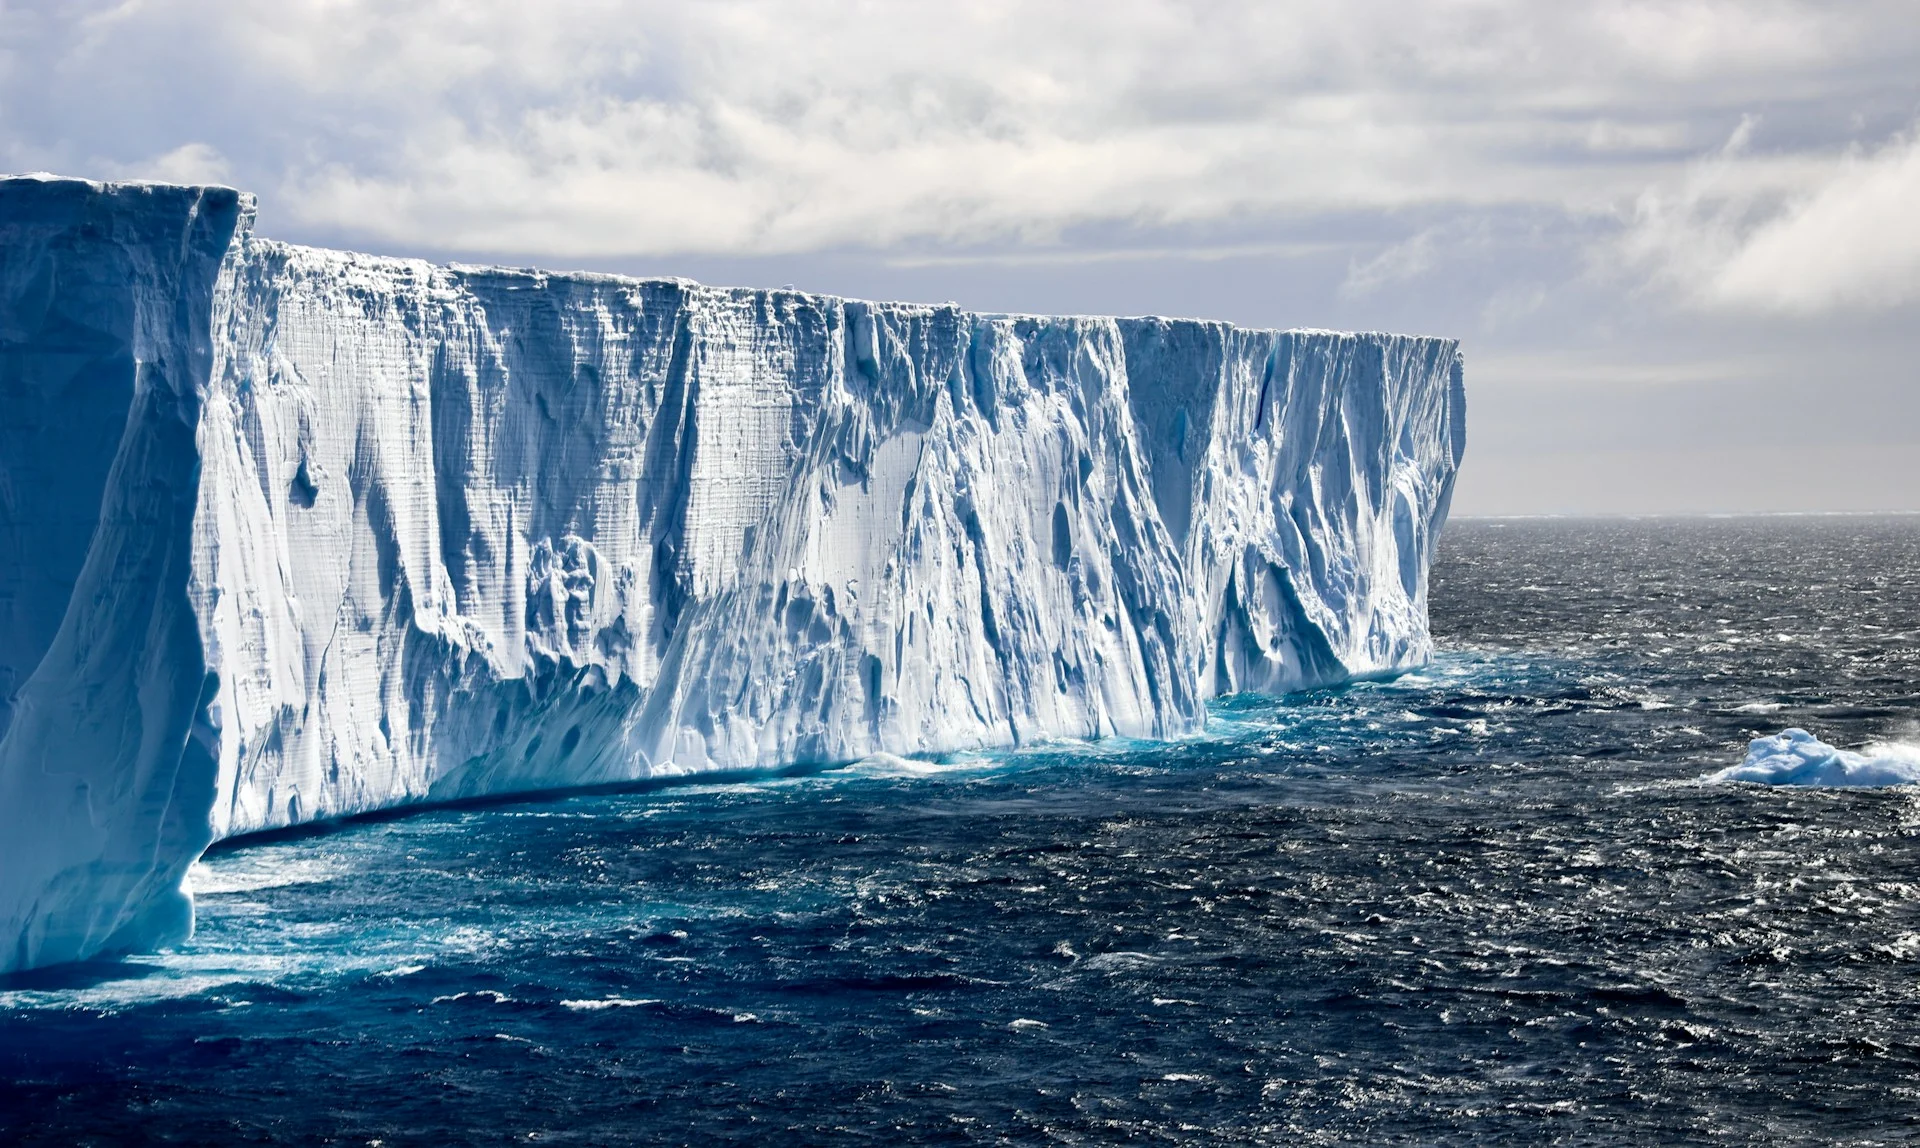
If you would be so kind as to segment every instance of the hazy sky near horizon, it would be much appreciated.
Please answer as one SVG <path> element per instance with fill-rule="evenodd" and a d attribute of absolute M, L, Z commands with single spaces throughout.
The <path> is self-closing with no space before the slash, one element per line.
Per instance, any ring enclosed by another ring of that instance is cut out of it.
<path fill-rule="evenodd" d="M 260 195 L 260 231 L 278 238 L 442 259 L 581 267 L 1017 311 L 1197 315 L 1256 325 L 1398 330 L 1459 336 L 1467 352 L 1471 439 L 1458 513 L 1920 509 L 1920 8 L 1913 0 L 1541 3 L 1536 0 L 1022 3 L 431 0 L 382 4 L 337 0 L 0 0 L 0 168 L 232 184 Z"/>

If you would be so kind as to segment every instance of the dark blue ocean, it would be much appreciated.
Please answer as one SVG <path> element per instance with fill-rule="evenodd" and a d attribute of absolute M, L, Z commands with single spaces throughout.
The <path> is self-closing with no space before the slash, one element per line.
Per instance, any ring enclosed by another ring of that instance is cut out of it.
<path fill-rule="evenodd" d="M 1175 745 L 1113 743 L 418 812 L 224 846 L 198 869 L 200 932 L 179 952 L 0 980 L 0 1142 L 11 1144 L 1236 1143 L 1887 1143 L 1920 1138 L 1920 796 L 1913 787 L 1843 790 L 1700 784 L 1700 777 L 1741 760 L 1748 738 L 1801 725 L 1839 746 L 1920 740 L 1920 518 L 1455 522 L 1444 538 L 1431 598 L 1441 653 L 1431 667 L 1391 682 L 1218 704 L 1209 736 Z"/>

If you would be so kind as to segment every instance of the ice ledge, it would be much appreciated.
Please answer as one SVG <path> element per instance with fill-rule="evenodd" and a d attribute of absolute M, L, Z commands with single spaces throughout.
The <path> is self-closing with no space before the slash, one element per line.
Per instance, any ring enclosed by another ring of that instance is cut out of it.
<path fill-rule="evenodd" d="M 1253 330 L 1189 320 L 1008 316 L 653 279 L 448 266 L 291 246 L 251 236 L 252 200 L 232 190 L 29 178 L 0 182 L 0 618 L 0 970 L 178 940 L 190 925 L 186 867 L 216 837 L 421 801 L 721 770 L 1015 744 L 1044 737 L 1174 736 L 1200 727 L 1207 697 L 1238 690 L 1281 691 L 1416 665 L 1428 655 L 1425 576 L 1465 441 L 1461 357 L 1448 339 Z"/>

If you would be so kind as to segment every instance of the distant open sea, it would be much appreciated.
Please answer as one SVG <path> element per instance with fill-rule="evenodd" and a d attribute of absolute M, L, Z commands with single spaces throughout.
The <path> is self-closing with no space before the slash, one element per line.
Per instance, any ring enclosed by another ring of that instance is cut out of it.
<path fill-rule="evenodd" d="M 1118 742 L 857 766 L 801 776 L 423 811 L 223 846 L 196 869 L 200 932 L 178 952 L 0 980 L 0 1144 L 1238 1143 L 1896 1142 L 1920 1138 L 1920 792 L 1701 785 L 1701 777 L 1741 761 L 1749 738 L 1800 725 L 1838 746 L 1920 739 L 1920 517 L 1454 522 L 1444 536 L 1431 594 L 1440 654 L 1430 667 L 1390 682 L 1217 704 L 1208 736 L 1172 745 Z"/>

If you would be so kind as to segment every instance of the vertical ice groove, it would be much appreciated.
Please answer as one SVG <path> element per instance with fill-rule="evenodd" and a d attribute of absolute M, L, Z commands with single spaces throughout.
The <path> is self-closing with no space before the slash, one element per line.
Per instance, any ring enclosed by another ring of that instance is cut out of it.
<path fill-rule="evenodd" d="M 1203 725 L 1207 698 L 1240 689 L 1276 692 L 1403 669 L 1428 657 L 1425 578 L 1464 442 L 1459 352 L 1451 340 L 1238 328 L 1193 320 L 1014 317 L 660 280 L 449 266 L 297 247 L 250 235 L 251 201 L 233 191 L 25 178 L 0 181 L 0 672 L 0 972 L 180 939 L 191 925 L 185 868 L 213 838 L 428 800 L 632 779 L 1093 736 L 1177 737 Z"/>

